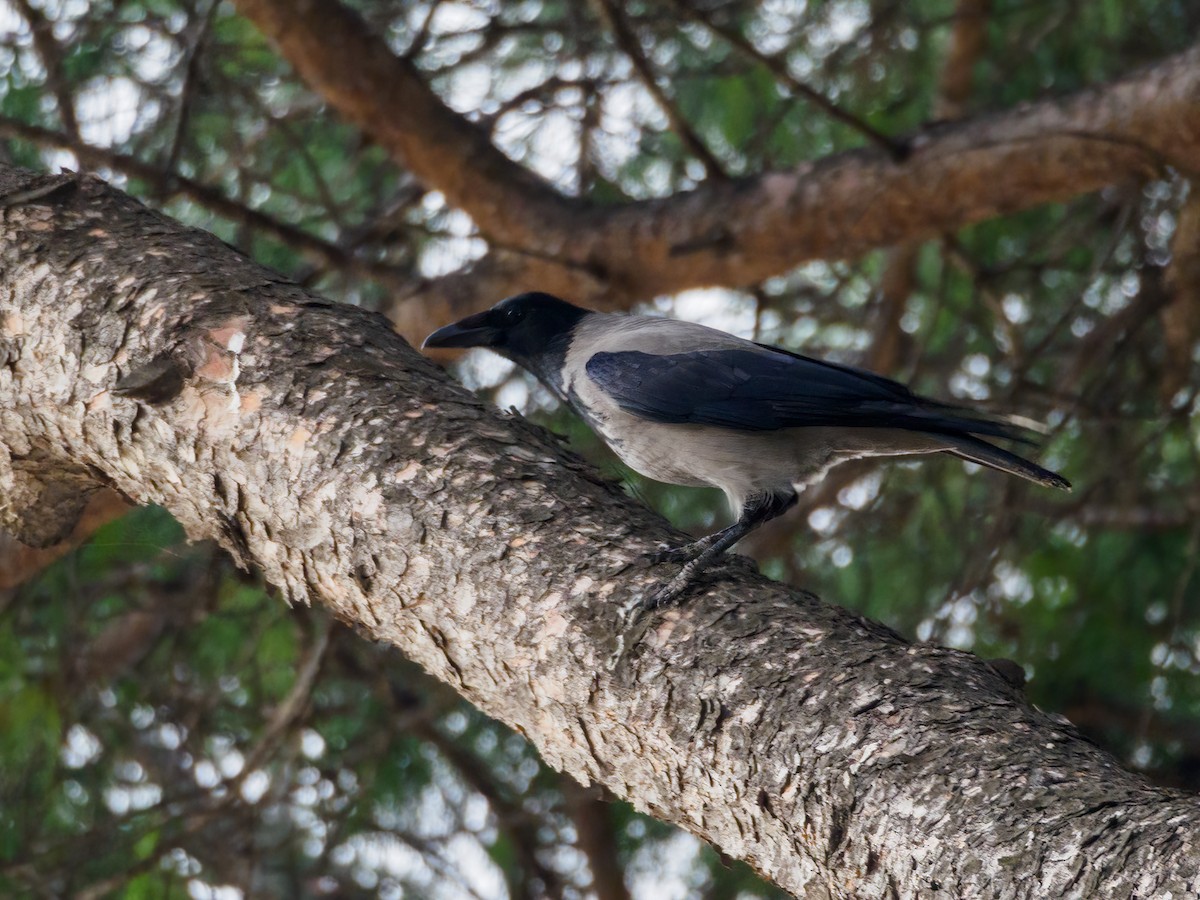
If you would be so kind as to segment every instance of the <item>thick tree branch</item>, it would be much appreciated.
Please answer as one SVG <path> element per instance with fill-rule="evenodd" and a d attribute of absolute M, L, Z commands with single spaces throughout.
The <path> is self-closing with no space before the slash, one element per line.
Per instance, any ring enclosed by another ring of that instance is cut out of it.
<path fill-rule="evenodd" d="M 175 224 L 91 178 L 67 187 L 10 167 L 0 173 L 0 442 L 12 465 L 40 462 L 43 473 L 82 473 L 139 501 L 164 504 L 193 538 L 215 538 L 245 564 L 258 566 L 294 602 L 320 601 L 379 640 L 389 641 L 491 714 L 529 736 L 549 763 L 584 781 L 598 781 L 644 810 L 688 828 L 798 894 L 810 897 L 981 897 L 1188 896 L 1200 888 L 1200 803 L 1147 785 L 1064 723 L 1033 708 L 1000 672 L 970 654 L 908 643 L 882 627 L 761 578 L 733 559 L 685 607 L 656 613 L 645 636 L 612 668 L 619 605 L 669 573 L 670 566 L 618 572 L 671 532 L 660 519 L 621 495 L 537 428 L 492 411 L 409 348 L 379 316 L 325 302 L 231 251 L 214 237 Z"/>
<path fill-rule="evenodd" d="M 566 264 L 539 254 L 512 252 L 496 246 L 485 258 L 461 271 L 431 279 L 420 279 L 400 267 L 375 262 L 349 249 L 247 206 L 204 182 L 164 170 L 129 154 L 88 144 L 62 133 L 0 115 L 0 137 L 24 140 L 41 147 L 69 150 L 87 167 L 101 167 L 147 182 L 160 200 L 175 195 L 187 197 L 215 214 L 265 234 L 298 251 L 313 264 L 377 281 L 393 290 L 393 301 L 387 312 L 401 334 L 414 343 L 435 328 L 532 285 L 564 296 L 590 297 L 597 307 L 630 309 L 639 298 L 604 281 L 592 267 Z"/>
<path fill-rule="evenodd" d="M 396 56 L 357 13 L 337 3 L 312 0 L 277 2 L 270 0 L 244 0 L 237 7 L 274 41 L 303 79 L 314 87 L 337 111 L 371 135 L 422 182 L 443 192 L 452 205 L 468 210 L 483 232 L 526 247 L 538 247 L 537 233 L 567 224 L 572 206 L 550 184 L 513 161 L 493 146 L 486 131 L 448 108 L 428 86 L 410 58 Z M 535 224 L 524 221 L 525 212 L 533 207 L 553 220 Z"/>
<path fill-rule="evenodd" d="M 1112 183 L 1151 176 L 1170 166 L 1192 171 L 1200 153 L 1200 46 L 1114 83 L 963 122 L 931 126 L 907 139 L 908 155 L 900 162 L 876 147 L 839 154 L 790 170 L 734 181 L 714 181 L 664 199 L 601 208 L 564 195 L 495 149 L 484 132 L 441 102 L 409 60 L 398 58 L 353 12 L 331 0 L 311 0 L 299 5 L 281 0 L 238 0 L 237 7 L 260 27 L 309 84 L 348 119 L 362 127 L 427 186 L 443 191 L 451 203 L 471 214 L 484 236 L 505 246 L 594 276 L 593 290 L 570 295 L 583 302 L 603 301 L 609 291 L 643 298 L 696 286 L 752 284 L 814 258 L 850 258 L 871 249 L 925 238 L 992 217 L 1090 192 Z"/>

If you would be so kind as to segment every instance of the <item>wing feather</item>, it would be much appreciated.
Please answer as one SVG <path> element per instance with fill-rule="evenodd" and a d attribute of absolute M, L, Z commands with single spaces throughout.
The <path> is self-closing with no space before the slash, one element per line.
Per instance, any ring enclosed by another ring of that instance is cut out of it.
<path fill-rule="evenodd" d="M 636 351 L 600 352 L 590 357 L 585 365 L 587 376 L 625 411 L 653 422 L 708 425 L 746 431 L 761 431 L 810 426 L 881 427 L 951 434 L 977 434 L 1027 441 L 1021 429 L 970 410 L 919 397 L 897 381 L 860 369 L 823 361 L 760 345 L 747 344 L 745 348 L 724 348 L 660 355 Z"/>

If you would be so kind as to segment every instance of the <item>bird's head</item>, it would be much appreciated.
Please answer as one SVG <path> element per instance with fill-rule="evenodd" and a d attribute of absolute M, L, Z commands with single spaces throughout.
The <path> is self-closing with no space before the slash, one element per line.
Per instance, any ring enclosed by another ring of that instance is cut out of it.
<path fill-rule="evenodd" d="M 493 307 L 436 330 L 425 339 L 423 348 L 456 348 L 485 347 L 528 367 L 534 359 L 565 345 L 572 329 L 589 312 L 549 294 L 538 292 L 529 292 L 504 299 Z"/>

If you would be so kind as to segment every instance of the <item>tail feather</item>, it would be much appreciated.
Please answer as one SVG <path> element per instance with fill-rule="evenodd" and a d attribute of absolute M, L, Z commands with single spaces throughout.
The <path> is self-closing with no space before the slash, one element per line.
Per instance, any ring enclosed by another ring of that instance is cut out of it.
<path fill-rule="evenodd" d="M 965 436 L 952 439 L 946 452 L 965 460 L 1024 478 L 1043 485 L 1071 491 L 1071 483 L 1061 476 L 1013 453 L 976 438 Z"/>

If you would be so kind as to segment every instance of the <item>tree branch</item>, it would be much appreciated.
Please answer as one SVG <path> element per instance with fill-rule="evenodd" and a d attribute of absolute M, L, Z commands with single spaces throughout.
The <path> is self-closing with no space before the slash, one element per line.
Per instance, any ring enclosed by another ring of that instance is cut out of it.
<path fill-rule="evenodd" d="M 595 0 L 594 5 L 621 50 L 629 59 L 643 85 L 667 118 L 672 130 L 680 140 L 686 150 L 701 163 L 708 178 L 727 178 L 722 165 L 687 121 L 673 100 L 659 84 L 651 62 L 643 52 L 638 35 L 619 4 L 611 0 Z"/>
<path fill-rule="evenodd" d="M 54 97 L 64 131 L 75 142 L 81 141 L 74 99 L 63 73 L 63 50 L 54 35 L 54 23 L 46 17 L 42 11 L 32 6 L 29 0 L 15 0 L 15 5 L 30 27 L 34 44 L 46 70 L 46 83 Z"/>
<path fill-rule="evenodd" d="M 570 295 L 583 303 L 603 302 L 610 291 L 643 298 L 705 285 L 740 286 L 757 282 L 812 259 L 853 257 L 871 249 L 925 238 L 992 217 L 1090 192 L 1115 182 L 1151 177 L 1171 166 L 1191 171 L 1200 152 L 1200 46 L 1116 82 L 1060 99 L 1049 99 L 968 121 L 929 126 L 904 141 L 909 152 L 901 162 L 877 148 L 841 153 L 792 169 L 734 181 L 713 181 L 667 198 L 600 207 L 564 195 L 493 147 L 485 132 L 445 106 L 409 61 L 400 58 L 351 11 L 332 0 L 312 0 L 300 6 L 283 0 L 238 0 L 237 7 L 263 30 L 308 83 L 345 117 L 359 125 L 423 182 L 472 216 L 485 237 L 555 265 L 595 274 L 594 290 Z"/>
<path fill-rule="evenodd" d="M 407 346 L 380 316 L 320 300 L 195 229 L 182 228 L 92 178 L 49 192 L 46 177 L 0 167 L 0 424 L 0 443 L 14 462 L 43 459 L 45 471 L 83 472 L 139 501 L 165 505 L 194 539 L 214 538 L 246 565 L 255 565 L 294 602 L 321 602 L 377 639 L 388 641 L 492 715 L 530 737 L 548 763 L 583 781 L 597 781 L 643 810 L 689 829 L 798 894 L 814 897 L 1043 896 L 1185 896 L 1198 890 L 1200 806 L 1195 799 L 1148 786 L 1061 720 L 1034 709 L 999 671 L 970 654 L 907 643 L 887 629 L 762 578 L 732 559 L 682 608 L 656 612 L 644 637 L 610 670 L 620 606 L 672 572 L 669 565 L 614 575 L 662 540 L 678 536 L 532 425 L 489 409 Z"/>
<path fill-rule="evenodd" d="M 427 85 L 412 60 L 396 55 L 357 13 L 337 3 L 312 0 L 300 4 L 273 0 L 244 0 L 237 8 L 275 42 L 302 78 L 347 119 L 374 138 L 422 182 L 443 192 L 452 205 L 468 210 L 484 234 L 501 236 L 524 247 L 538 247 L 537 234 L 566 224 L 572 204 L 544 180 L 507 157 L 492 144 L 486 131 L 447 107 Z M 524 216 L 533 208 L 552 221 L 529 223 Z"/>

